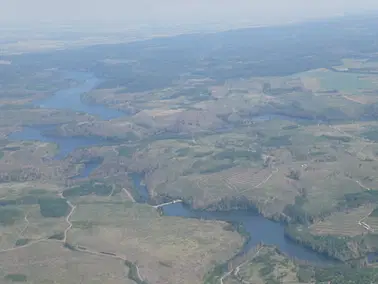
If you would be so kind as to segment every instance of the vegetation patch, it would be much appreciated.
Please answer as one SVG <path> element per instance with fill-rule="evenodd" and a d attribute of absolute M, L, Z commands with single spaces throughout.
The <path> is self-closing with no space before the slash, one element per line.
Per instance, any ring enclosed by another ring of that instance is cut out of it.
<path fill-rule="evenodd" d="M 363 137 L 369 140 L 376 142 L 378 142 L 378 129 L 373 129 L 366 131 L 361 134 Z"/>
<path fill-rule="evenodd" d="M 371 213 L 369 216 L 370 217 L 378 217 L 378 208 L 375 208 Z"/>
<path fill-rule="evenodd" d="M 271 137 L 263 143 L 264 146 L 269 147 L 281 147 L 288 146 L 292 144 L 290 135 L 281 135 L 283 136 L 279 136 Z"/>
<path fill-rule="evenodd" d="M 378 191 L 372 190 L 368 191 L 346 194 L 343 201 L 341 201 L 339 207 L 354 208 L 356 208 L 369 203 L 378 203 Z"/>
<path fill-rule="evenodd" d="M 9 151 L 14 152 L 12 151 L 17 151 L 21 150 L 21 147 L 17 146 L 13 147 L 6 147 L 2 149 L 5 151 Z M 31 145 L 33 144 L 32 142 Z"/>
<path fill-rule="evenodd" d="M 326 139 L 331 140 L 343 142 L 349 142 L 353 139 L 351 137 L 347 136 L 338 136 L 326 135 L 322 135 L 321 137 Z"/>
<path fill-rule="evenodd" d="M 126 260 L 125 261 L 125 265 L 129 268 L 128 277 L 130 279 L 134 281 L 138 284 L 148 284 L 147 282 L 140 279 L 139 276 L 136 265 L 130 261 Z"/>
<path fill-rule="evenodd" d="M 63 217 L 67 215 L 69 211 L 69 206 L 66 200 L 61 198 L 43 198 L 39 199 L 40 212 L 43 217 L 50 218 L 56 218 Z"/>
<path fill-rule="evenodd" d="M 316 283 L 334 283 L 339 284 L 348 283 L 359 284 L 374 283 L 378 283 L 378 273 L 377 269 L 372 267 L 358 268 L 353 268 L 346 266 L 338 266 L 334 267 L 324 268 L 319 267 L 315 268 L 315 277 Z"/>
<path fill-rule="evenodd" d="M 119 156 L 130 158 L 132 157 L 135 151 L 135 148 L 133 147 L 129 147 L 123 146 L 125 147 L 120 147 L 118 150 Z"/>
<path fill-rule="evenodd" d="M 27 278 L 26 275 L 22 274 L 9 274 L 5 276 L 4 279 L 8 281 L 17 282 L 26 282 Z"/>
<path fill-rule="evenodd" d="M 351 250 L 351 244 L 353 243 L 357 244 L 358 240 L 354 241 L 351 237 L 336 237 L 328 235 L 324 236 L 314 235 L 311 234 L 308 229 L 301 226 L 292 225 L 288 225 L 285 229 L 285 236 L 298 243 L 313 250 L 318 252 L 329 256 L 339 260 L 344 261 L 358 257 L 359 253 Z"/>
<path fill-rule="evenodd" d="M 30 239 L 26 239 L 22 238 L 24 239 L 18 239 L 15 244 L 15 246 L 23 246 L 29 243 L 30 241 Z"/>
<path fill-rule="evenodd" d="M 68 189 L 63 192 L 63 196 L 67 198 L 68 197 L 85 196 L 93 194 L 101 196 L 107 196 L 112 192 L 113 186 L 111 185 L 107 185 L 103 183 L 93 181 L 91 182 L 85 183 L 75 187 Z"/>
<path fill-rule="evenodd" d="M 177 150 L 176 152 L 177 156 L 182 157 L 183 157 L 187 156 L 190 152 L 190 148 L 188 147 L 186 148 L 182 148 Z"/>
<path fill-rule="evenodd" d="M 260 160 L 261 158 L 261 152 L 259 151 L 255 151 L 239 150 L 231 149 L 233 150 L 228 150 L 220 152 L 214 155 L 214 158 L 218 160 L 222 160 L 227 159 L 232 161 L 241 159 L 252 160 Z"/>
<path fill-rule="evenodd" d="M 33 189 L 29 190 L 28 194 L 29 193 L 31 195 L 44 195 L 49 193 L 49 191 L 44 189 L 40 189 L 36 188 L 37 189 Z"/>
<path fill-rule="evenodd" d="M 22 211 L 16 208 L 0 208 L 0 225 L 6 226 L 13 225 L 17 220 L 21 219 L 23 215 Z"/>
<path fill-rule="evenodd" d="M 9 274 L 5 276 L 5 280 L 15 282 L 26 282 L 27 280 L 27 276 L 23 274 Z"/>
<path fill-rule="evenodd" d="M 49 237 L 48 239 L 57 240 L 63 240 L 64 238 L 64 232 L 61 232 L 54 234 Z"/>

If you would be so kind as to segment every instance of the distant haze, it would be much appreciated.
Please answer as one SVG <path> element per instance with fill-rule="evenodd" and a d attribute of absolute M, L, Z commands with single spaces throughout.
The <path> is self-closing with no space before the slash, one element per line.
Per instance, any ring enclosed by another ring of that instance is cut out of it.
<path fill-rule="evenodd" d="M 371 12 L 378 9 L 378 0 L 0 0 L 0 24 L 7 24 L 37 24 L 48 22 L 52 24 L 82 24 L 95 26 L 106 25 L 171 25 L 188 25 L 205 26 L 210 23 L 219 23 L 232 26 L 236 23 L 243 23 L 247 25 L 264 25 L 285 23 L 317 18 L 329 17 L 353 13 Z"/>

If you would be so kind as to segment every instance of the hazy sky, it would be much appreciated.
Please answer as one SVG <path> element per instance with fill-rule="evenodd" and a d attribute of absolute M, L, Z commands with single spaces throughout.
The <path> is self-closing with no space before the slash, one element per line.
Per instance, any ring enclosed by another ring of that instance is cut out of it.
<path fill-rule="evenodd" d="M 114 22 L 146 24 L 203 24 L 207 22 L 220 22 L 229 23 L 247 21 L 251 24 L 260 25 L 302 20 L 312 18 L 326 17 L 348 13 L 378 10 L 378 0 L 0 0 L 0 23 L 37 23 L 43 21 L 51 21 L 57 23 L 68 23 L 78 22 L 94 24 L 109 24 Z"/>

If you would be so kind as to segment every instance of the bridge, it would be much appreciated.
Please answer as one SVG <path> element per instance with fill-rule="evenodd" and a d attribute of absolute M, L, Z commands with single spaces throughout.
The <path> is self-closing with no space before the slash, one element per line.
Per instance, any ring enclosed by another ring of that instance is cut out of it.
<path fill-rule="evenodd" d="M 156 209 L 169 205 L 177 203 L 182 203 L 183 201 L 179 199 L 175 200 L 172 200 L 174 201 L 163 203 L 158 205 L 152 206 Z"/>

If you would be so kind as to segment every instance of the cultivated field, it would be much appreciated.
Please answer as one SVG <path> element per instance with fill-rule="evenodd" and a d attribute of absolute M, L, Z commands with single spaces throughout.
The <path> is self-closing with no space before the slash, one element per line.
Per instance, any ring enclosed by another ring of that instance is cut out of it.
<path fill-rule="evenodd" d="M 359 235 L 365 234 L 370 232 L 369 228 L 363 225 L 368 221 L 368 217 L 373 209 L 372 205 L 367 205 L 356 209 L 345 212 L 340 212 L 334 213 L 323 221 L 316 223 L 310 227 L 311 233 L 317 235 L 324 235 L 345 236 L 349 236 L 353 237 Z"/>

